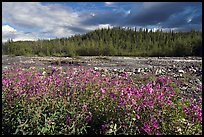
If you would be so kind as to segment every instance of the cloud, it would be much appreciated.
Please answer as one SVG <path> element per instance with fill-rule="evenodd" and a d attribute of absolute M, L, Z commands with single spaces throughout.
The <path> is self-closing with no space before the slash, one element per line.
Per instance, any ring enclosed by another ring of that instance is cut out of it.
<path fill-rule="evenodd" d="M 94 11 L 74 11 L 71 7 L 60 4 L 52 3 L 44 5 L 40 3 L 36 2 L 32 3 L 33 2 L 3 2 L 2 7 L 2 19 L 4 26 L 1 28 L 9 27 L 4 25 L 9 23 L 10 31 L 14 25 L 16 33 L 11 33 L 11 31 L 7 34 L 5 30 L 2 36 L 4 40 L 10 38 L 14 39 L 14 41 L 21 38 L 32 39 L 36 37 L 43 39 L 49 38 L 64 37 L 68 37 L 77 34 L 85 33 L 98 28 L 107 27 L 107 26 L 102 24 L 110 24 L 105 22 L 104 22 L 98 18 L 99 22 L 96 23 L 92 22 L 86 24 L 82 22 L 88 18 L 95 17 L 99 14 L 102 14 L 98 11 L 96 14 Z M 114 21 L 116 18 L 107 17 L 107 19 Z M 106 17 L 106 12 L 104 12 L 103 16 Z M 32 33 L 25 33 L 30 32 Z"/>
<path fill-rule="evenodd" d="M 131 7 L 128 11 L 122 8 L 114 8 L 111 10 L 105 10 L 95 11 L 94 16 L 90 16 L 81 21 L 82 24 L 87 24 L 85 25 L 92 24 L 96 25 L 99 24 L 110 24 L 114 26 L 138 26 L 142 27 L 157 26 L 157 28 L 161 28 L 167 30 L 174 29 L 176 28 L 182 30 L 188 27 L 183 27 L 185 26 L 189 26 L 191 30 L 192 28 L 190 27 L 194 27 L 198 28 L 199 25 L 195 25 L 195 22 L 197 24 L 202 24 L 201 17 L 201 3 L 197 2 L 179 2 L 181 3 L 175 2 L 144 2 L 143 4 L 139 4 L 137 5 L 133 2 L 132 5 L 134 5 L 135 4 L 135 8 Z M 118 4 L 117 7 L 121 7 Z"/>
<path fill-rule="evenodd" d="M 201 24 L 202 20 L 202 15 L 197 15 L 199 16 L 195 16 L 190 19 L 190 23 L 197 24 Z"/>
<path fill-rule="evenodd" d="M 17 32 L 15 31 L 17 30 L 8 25 L 3 25 L 2 28 L 2 32 L 7 33 Z"/>
<path fill-rule="evenodd" d="M 142 26 L 151 25 L 155 25 L 155 24 L 167 21 L 172 15 L 181 13 L 182 12 L 186 10 L 187 6 L 196 6 L 196 3 L 192 3 L 184 2 L 186 3 L 170 2 L 146 2 L 148 3 L 144 3 L 137 12 L 131 11 L 131 13 L 127 19 L 127 23 L 131 24 L 144 25 Z"/>
<path fill-rule="evenodd" d="M 198 5 L 194 4 L 194 6 L 192 3 L 191 7 L 183 9 L 182 11 L 178 12 L 176 12 L 170 15 L 165 21 L 159 23 L 162 28 L 166 28 L 169 29 L 173 28 L 177 31 L 190 31 L 192 29 L 201 30 L 202 27 L 201 12 L 200 13 L 198 9 Z M 186 4 L 188 3 L 185 4 L 188 6 L 190 6 Z"/>
<path fill-rule="evenodd" d="M 79 22 L 82 24 L 86 25 L 93 24 L 91 25 L 105 24 L 118 25 L 122 25 L 125 20 L 124 20 L 129 13 L 129 11 L 126 11 L 121 9 L 119 10 L 111 10 L 113 11 L 105 10 L 95 10 L 94 12 L 94 16 L 88 16 Z"/>
<path fill-rule="evenodd" d="M 191 31 L 193 29 L 200 31 L 202 31 L 202 24 L 186 24 L 179 27 L 177 27 L 173 30 L 178 31 L 185 31 L 183 32 Z"/>
<path fill-rule="evenodd" d="M 13 40 L 14 36 L 15 32 L 16 34 L 16 30 L 10 26 L 8 25 L 3 25 L 2 28 L 2 42 L 6 42 L 9 38 L 12 38 Z"/>
<path fill-rule="evenodd" d="M 99 29 L 104 28 L 113 28 L 113 26 L 109 24 L 100 24 L 99 27 Z"/>
<path fill-rule="evenodd" d="M 80 18 L 78 13 L 71 10 L 73 9 L 64 6 L 60 4 L 54 4 L 42 5 L 41 3 L 33 2 L 35 3 L 30 2 L 28 3 L 24 2 L 20 2 L 10 3 L 3 2 L 2 15 L 3 24 L 9 24 L 12 26 L 16 26 L 20 30 L 27 31 L 31 30 L 32 31 L 38 32 L 39 34 L 43 36 L 43 34 L 51 33 L 53 37 L 67 37 L 75 34 L 76 27 L 71 27 L 74 26 L 82 26 L 79 23 Z M 45 35 L 44 38 L 46 38 Z"/>
<path fill-rule="evenodd" d="M 23 32 L 19 32 L 15 29 L 12 27 L 8 25 L 3 25 L 2 28 L 2 42 L 6 42 L 8 39 L 12 39 L 13 41 L 26 40 L 36 40 L 37 38 L 35 34 L 33 33 Z"/>
<path fill-rule="evenodd" d="M 113 2 L 104 2 L 106 6 L 109 6 L 113 4 Z"/>
<path fill-rule="evenodd" d="M 106 28 L 107 26 L 125 26 L 125 27 L 152 27 L 155 26 L 155 28 L 162 28 L 167 30 L 172 28 L 177 30 L 188 30 L 195 27 L 196 29 L 201 30 L 202 27 L 202 5 L 201 2 L 182 2 L 182 3 L 177 2 L 144 2 L 144 3 L 118 3 L 111 2 L 102 3 L 103 6 L 99 6 L 97 9 L 97 4 L 91 3 L 84 3 L 84 7 L 87 7 L 87 11 L 86 8 L 83 8 L 83 10 L 76 10 L 77 7 L 80 9 L 80 7 L 78 7 L 81 4 L 83 5 L 83 3 L 79 3 L 78 6 L 75 6 L 75 8 L 60 3 L 47 3 L 46 5 L 38 2 L 4 2 L 2 3 L 2 39 L 15 38 L 15 39 L 26 38 L 29 39 L 44 38 L 68 37 L 76 34 L 81 34 L 95 29 L 102 28 Z M 86 5 L 92 5 L 92 8 L 89 8 L 89 6 L 85 6 Z"/>

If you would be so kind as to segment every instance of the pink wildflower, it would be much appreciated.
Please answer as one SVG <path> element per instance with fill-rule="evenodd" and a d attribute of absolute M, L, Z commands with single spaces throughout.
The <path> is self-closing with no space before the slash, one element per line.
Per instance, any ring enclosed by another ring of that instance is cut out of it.
<path fill-rule="evenodd" d="M 172 97 L 175 93 L 176 92 L 170 92 L 170 94 Z"/>
<path fill-rule="evenodd" d="M 144 128 L 144 132 L 145 130 L 148 134 L 151 130 L 148 124 L 147 123 L 146 121 L 144 124 L 143 130 Z"/>
<path fill-rule="evenodd" d="M 160 135 L 162 134 L 158 131 L 157 130 L 156 135 Z"/>
<path fill-rule="evenodd" d="M 137 113 L 136 115 L 137 119 L 140 119 L 140 117 Z"/>
<path fill-rule="evenodd" d="M 153 127 L 157 129 L 158 127 L 158 125 L 156 119 L 153 123 Z"/>
<path fill-rule="evenodd" d="M 100 89 L 102 92 L 103 93 L 107 92 L 106 91 L 104 88 L 100 88 Z"/>
<path fill-rule="evenodd" d="M 154 91 L 152 90 L 154 89 L 150 88 L 149 89 L 150 94 Z"/>

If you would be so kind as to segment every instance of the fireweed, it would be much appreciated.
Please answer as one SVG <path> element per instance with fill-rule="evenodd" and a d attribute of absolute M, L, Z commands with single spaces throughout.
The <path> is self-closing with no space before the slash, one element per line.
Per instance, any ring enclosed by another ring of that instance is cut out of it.
<path fill-rule="evenodd" d="M 134 83 L 126 72 L 118 76 L 108 75 L 102 75 L 101 73 L 90 68 L 69 66 L 65 68 L 56 67 L 36 68 L 35 67 L 29 68 L 17 67 L 15 66 L 7 69 L 3 69 L 2 74 L 2 134 L 40 134 L 44 135 L 49 134 L 121 134 L 129 135 L 140 134 L 156 135 L 177 134 L 202 134 L 202 96 L 197 100 L 190 98 L 184 98 L 179 95 L 179 89 L 176 81 L 167 76 L 158 76 L 153 79 L 146 80 L 139 84 Z M 198 92 L 202 92 L 201 88 L 198 88 Z M 202 85 L 197 86 L 202 87 Z"/>

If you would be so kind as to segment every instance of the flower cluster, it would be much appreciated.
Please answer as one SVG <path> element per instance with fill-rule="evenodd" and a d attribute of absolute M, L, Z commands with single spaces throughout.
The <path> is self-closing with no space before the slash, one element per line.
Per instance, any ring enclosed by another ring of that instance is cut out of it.
<path fill-rule="evenodd" d="M 98 71 L 96 71 L 91 68 L 69 66 L 65 68 L 57 67 L 38 68 L 32 67 L 33 68 L 12 67 L 8 69 L 3 69 L 2 74 L 3 124 L 3 130 L 4 134 L 28 134 L 152 134 L 156 135 L 167 134 L 202 134 L 202 97 L 198 100 L 188 99 L 181 98 L 176 90 L 177 87 L 171 85 L 177 82 L 167 76 L 155 76 L 155 80 L 148 79 L 141 84 L 135 84 L 130 78 L 127 72 L 123 73 L 119 77 L 110 75 L 103 75 Z M 177 122 L 182 118 L 187 119 L 187 123 L 197 128 L 195 130 L 187 129 L 185 123 Z M 22 127 L 22 121 L 27 121 Z M 10 130 L 5 129 L 11 126 Z M 177 132 L 178 128 L 182 131 Z M 43 123 L 47 120 L 47 124 Z M 173 125 L 177 127 L 172 127 Z"/>

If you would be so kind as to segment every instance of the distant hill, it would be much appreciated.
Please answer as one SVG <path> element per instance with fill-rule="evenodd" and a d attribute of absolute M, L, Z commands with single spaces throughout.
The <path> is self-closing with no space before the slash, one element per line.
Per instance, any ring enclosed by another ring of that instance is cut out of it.
<path fill-rule="evenodd" d="M 187 32 L 172 32 L 174 31 L 167 32 L 163 32 L 160 30 L 153 32 L 152 30 L 148 31 L 148 29 L 138 29 L 133 30 L 128 28 L 126 29 L 118 27 L 116 28 L 100 29 L 93 31 L 87 33 L 82 35 L 77 35 L 67 38 L 58 38 L 51 40 L 25 41 L 14 42 L 11 40 L 7 42 L 2 44 L 2 54 L 13 55 L 20 55 L 31 56 L 35 55 L 42 56 L 74 56 L 95 55 L 118 56 L 202 56 L 202 32 L 191 30 L 193 31 Z"/>

